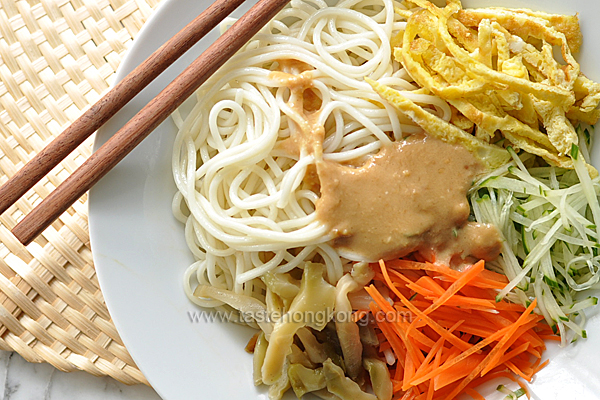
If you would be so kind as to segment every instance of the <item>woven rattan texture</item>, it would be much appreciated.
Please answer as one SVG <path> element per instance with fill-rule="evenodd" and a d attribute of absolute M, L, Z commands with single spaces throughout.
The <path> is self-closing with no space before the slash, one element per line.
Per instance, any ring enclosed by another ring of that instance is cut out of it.
<path fill-rule="evenodd" d="M 4 182 L 57 135 L 88 106 L 97 100 L 109 87 L 122 57 L 141 27 L 160 0 L 0 0 L 0 184 Z M 47 362 L 64 371 L 83 370 L 96 375 L 109 375 L 126 384 L 147 383 L 123 345 L 107 311 L 98 283 L 92 260 L 88 233 L 87 198 L 83 198 L 63 215 L 33 243 L 24 248 L 11 234 L 10 230 L 22 216 L 28 212 L 85 160 L 91 152 L 90 140 L 76 151 L 23 198 L 0 217 L 0 348 L 16 351 L 30 362 Z"/>

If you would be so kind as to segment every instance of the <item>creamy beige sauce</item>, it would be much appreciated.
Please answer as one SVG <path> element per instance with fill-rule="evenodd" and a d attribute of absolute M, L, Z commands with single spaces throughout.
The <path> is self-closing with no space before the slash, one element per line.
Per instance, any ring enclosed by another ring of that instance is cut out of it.
<path fill-rule="evenodd" d="M 380 259 L 391 259 L 417 252 L 428 260 L 457 265 L 470 258 L 492 260 L 499 255 L 501 243 L 499 232 L 494 226 L 468 222 L 470 210 L 466 195 L 476 174 L 481 171 L 482 165 L 470 152 L 461 146 L 451 145 L 434 138 L 422 137 L 387 146 L 361 166 L 356 167 L 328 161 L 318 161 L 316 168 L 309 168 L 304 180 L 306 186 L 321 192 L 316 208 L 317 218 L 330 229 L 333 244 L 343 256 L 353 260 L 376 261 Z M 321 100 L 313 89 L 311 66 L 297 61 L 282 60 L 269 77 L 290 90 L 286 113 L 290 121 L 290 137 L 277 143 L 277 150 L 289 157 L 299 158 L 301 153 L 314 155 L 317 160 L 321 160 L 324 129 L 318 122 Z"/>
<path fill-rule="evenodd" d="M 269 78 L 290 90 L 290 95 L 286 105 L 290 108 L 285 113 L 294 124 L 290 128 L 292 132 L 289 138 L 278 142 L 277 149 L 295 158 L 299 158 L 302 151 L 308 154 L 316 154 L 319 158 L 322 148 L 322 143 L 324 135 L 324 127 L 318 123 L 319 113 L 322 102 L 320 98 L 313 89 L 312 72 L 313 68 L 307 64 L 296 60 L 280 60 L 278 64 L 279 69 L 270 73 Z"/>
<path fill-rule="evenodd" d="M 317 168 L 321 186 L 321 196 L 316 209 L 318 219 L 328 226 L 333 237 L 333 244 L 346 258 L 371 261 L 401 257 L 417 252 L 428 260 L 448 263 L 473 258 L 489 260 L 496 258 L 499 254 L 501 243 L 499 233 L 495 227 L 467 221 L 470 211 L 466 195 L 476 174 L 481 170 L 482 166 L 469 151 L 460 146 L 448 144 L 437 139 L 428 137 L 408 140 L 385 147 L 365 164 L 358 168 L 325 161 L 318 164 Z"/>

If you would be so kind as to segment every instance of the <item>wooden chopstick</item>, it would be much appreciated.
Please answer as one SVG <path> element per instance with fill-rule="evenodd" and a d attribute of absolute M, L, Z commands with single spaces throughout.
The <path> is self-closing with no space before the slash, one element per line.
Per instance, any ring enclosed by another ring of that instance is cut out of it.
<path fill-rule="evenodd" d="M 15 226 L 11 231 L 20 242 L 27 245 L 65 211 L 132 150 L 154 129 L 161 123 L 195 91 L 209 77 L 250 39 L 287 4 L 290 0 L 260 0 L 208 48 L 173 81 L 117 132 L 47 197 Z"/>
<path fill-rule="evenodd" d="M 118 111 L 167 68 L 241 4 L 245 0 L 218 0 L 158 49 L 76 120 L 38 154 L 33 158 L 0 188 L 0 214 L 4 212 L 56 166 L 62 160 L 80 145 L 83 141 L 104 124 Z"/>

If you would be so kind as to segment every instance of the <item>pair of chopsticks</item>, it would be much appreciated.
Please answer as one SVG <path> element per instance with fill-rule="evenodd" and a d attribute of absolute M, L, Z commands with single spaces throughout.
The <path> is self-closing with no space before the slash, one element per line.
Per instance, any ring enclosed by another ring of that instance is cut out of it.
<path fill-rule="evenodd" d="M 11 231 L 20 242 L 27 245 L 44 230 L 129 153 L 179 106 L 287 4 L 290 0 L 260 0 L 197 58 L 174 80 L 129 121 L 35 208 L 18 223 Z M 245 0 L 218 0 L 157 50 L 81 116 L 3 185 L 0 189 L 0 214 L 4 212 L 88 137 L 99 128 L 161 73 L 241 4 Z"/>

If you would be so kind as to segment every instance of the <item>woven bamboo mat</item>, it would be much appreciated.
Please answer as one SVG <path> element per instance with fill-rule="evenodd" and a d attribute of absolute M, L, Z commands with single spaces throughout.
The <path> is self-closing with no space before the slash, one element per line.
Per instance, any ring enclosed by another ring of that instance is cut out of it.
<path fill-rule="evenodd" d="M 109 88 L 116 70 L 126 50 L 160 0 L 0 0 L 0 185 L 4 182 L 57 135 L 89 105 L 95 102 Z M 87 197 L 83 198 L 65 213 L 33 243 L 24 248 L 10 233 L 11 228 L 85 160 L 91 152 L 91 139 L 76 151 L 15 205 L 0 217 L 0 349 L 16 351 L 30 362 L 48 362 L 63 371 L 83 370 L 96 375 L 107 375 L 127 384 L 147 383 L 125 348 L 108 314 L 98 283 L 91 256 L 87 212 Z"/>

